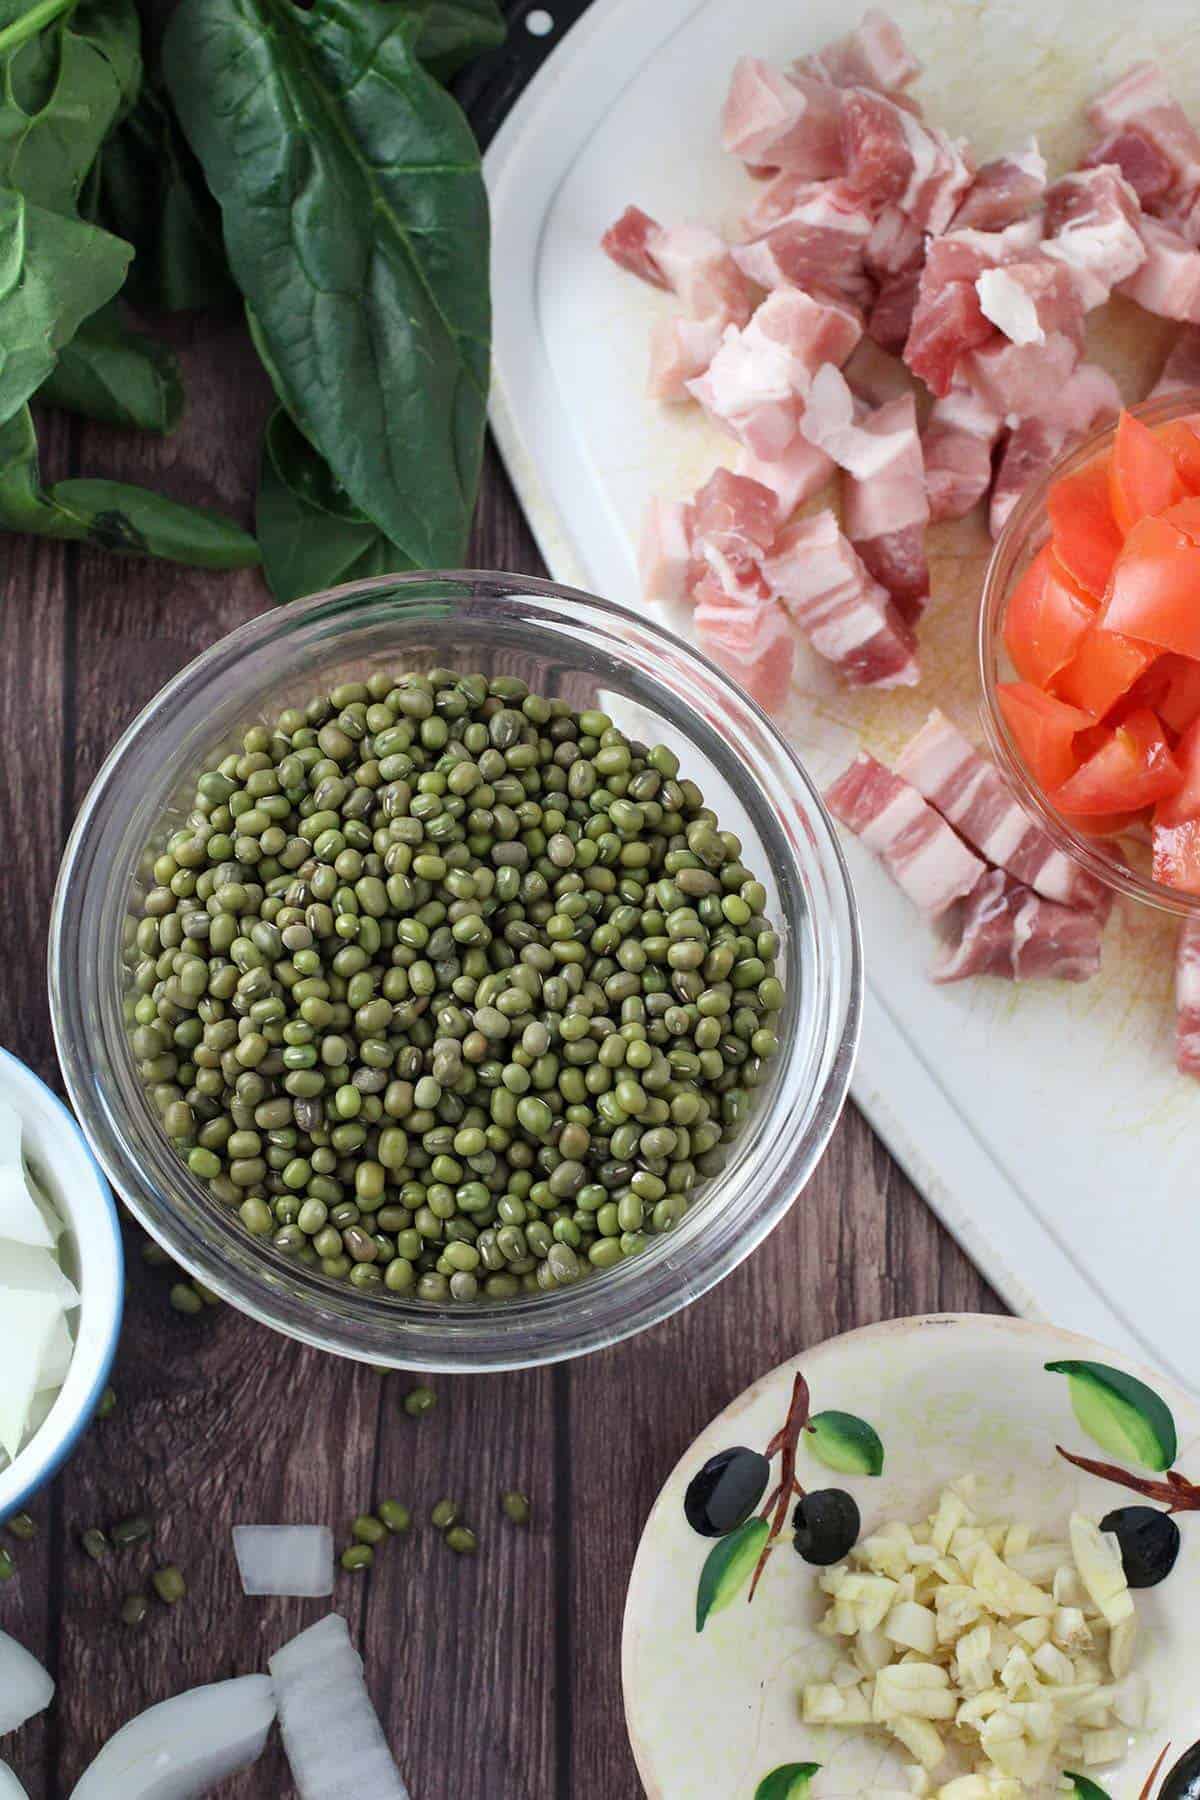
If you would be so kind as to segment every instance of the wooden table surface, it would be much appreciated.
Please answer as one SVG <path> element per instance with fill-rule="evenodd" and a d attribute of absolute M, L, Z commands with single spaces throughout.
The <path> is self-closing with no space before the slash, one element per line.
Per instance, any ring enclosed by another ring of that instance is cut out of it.
<path fill-rule="evenodd" d="M 878 1319 L 933 1310 L 998 1310 L 998 1303 L 851 1108 L 807 1191 L 758 1254 L 704 1300 L 642 1338 L 572 1366 L 502 1376 L 436 1378 L 437 1411 L 418 1424 L 400 1406 L 408 1379 L 321 1357 L 222 1307 L 193 1321 L 168 1308 L 169 1272 L 142 1264 L 140 1230 L 128 1228 L 129 1302 L 116 1370 L 117 1412 L 91 1429 L 67 1469 L 34 1503 L 38 1541 L 14 1546 L 20 1573 L 0 1591 L 0 1624 L 43 1660 L 60 1686 L 53 1708 L 0 1746 L 35 1800 L 66 1795 L 101 1745 L 127 1717 L 192 1685 L 260 1669 L 280 1641 L 324 1612 L 325 1603 L 243 1599 L 234 1571 L 229 1528 L 235 1522 L 327 1521 L 340 1533 L 356 1510 L 392 1494 L 423 1518 L 443 1494 L 456 1498 L 479 1529 L 479 1557 L 457 1560 L 426 1524 L 387 1548 L 369 1577 L 340 1576 L 336 1597 L 360 1643 L 373 1696 L 416 1800 L 635 1800 L 641 1791 L 623 1731 L 618 1649 L 625 1584 L 642 1523 L 661 1482 L 696 1431 L 759 1373 L 828 1335 Z M 0 707 L 5 749 L 0 818 L 6 865 L 0 914 L 0 1043 L 57 1083 L 43 975 L 47 917 L 58 858 L 72 818 L 107 749 L 141 705 L 192 656 L 270 602 L 257 574 L 214 575 L 13 537 L 0 538 Z M 46 474 L 107 473 L 215 504 L 247 521 L 267 391 L 239 325 L 210 321 L 173 330 L 186 370 L 191 409 L 178 435 L 163 442 L 48 416 L 41 431 Z M 475 565 L 542 574 L 542 565 L 497 461 L 490 456 L 474 542 Z M 96 1566 L 79 1549 L 80 1532 L 145 1508 L 156 1518 L 155 1545 Z M 116 1621 L 121 1597 L 166 1559 L 183 1567 L 191 1592 L 172 1612 L 158 1604 L 135 1631 Z M 286 1800 L 293 1792 L 282 1751 L 276 1748 L 221 1793 Z M 535 1524 L 521 1532 L 500 1517 L 499 1493 L 513 1484 L 531 1493 Z"/>

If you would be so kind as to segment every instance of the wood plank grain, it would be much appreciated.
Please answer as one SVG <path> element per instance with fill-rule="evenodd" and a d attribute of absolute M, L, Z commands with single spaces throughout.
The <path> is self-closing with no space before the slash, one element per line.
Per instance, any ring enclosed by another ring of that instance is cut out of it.
<path fill-rule="evenodd" d="M 688 1310 L 637 1340 L 572 1366 L 569 1372 L 569 1449 L 575 1525 L 569 1540 L 571 1616 L 582 1622 L 573 1632 L 569 1776 L 559 1795 L 634 1800 L 642 1793 L 624 1731 L 620 1681 L 620 1634 L 626 1582 L 644 1520 L 665 1478 L 697 1432 L 750 1382 L 799 1350 L 839 1331 L 893 1316 L 949 1309 L 1000 1310 L 997 1300 L 941 1229 L 854 1109 L 848 1109 L 811 1184 L 769 1240 L 719 1288 Z"/>

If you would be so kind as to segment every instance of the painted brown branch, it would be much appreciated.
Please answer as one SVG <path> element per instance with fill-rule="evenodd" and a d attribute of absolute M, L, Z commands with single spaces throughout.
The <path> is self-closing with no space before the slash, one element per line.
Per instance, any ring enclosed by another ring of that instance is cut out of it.
<path fill-rule="evenodd" d="M 786 1420 L 782 1428 L 771 1440 L 766 1449 L 767 1457 L 781 1456 L 780 1481 L 767 1501 L 762 1517 L 771 1519 L 769 1534 L 761 1552 L 749 1587 L 748 1603 L 752 1601 L 770 1552 L 786 1523 L 789 1504 L 794 1497 L 803 1497 L 803 1491 L 795 1477 L 796 1457 L 800 1437 L 808 1422 L 811 1402 L 808 1385 L 802 1373 L 796 1374 Z"/>
<path fill-rule="evenodd" d="M 1140 1800 L 1150 1800 L 1153 1785 L 1170 1749 L 1170 1740 L 1161 1752 L 1151 1770 L 1141 1794 Z"/>
<path fill-rule="evenodd" d="M 1073 1454 L 1056 1445 L 1060 1455 L 1072 1465 L 1165 1505 L 1169 1512 L 1200 1511 L 1200 1490 L 1178 1471 L 1169 1471 L 1165 1480 L 1158 1481 L 1135 1475 L 1116 1466 Z"/>

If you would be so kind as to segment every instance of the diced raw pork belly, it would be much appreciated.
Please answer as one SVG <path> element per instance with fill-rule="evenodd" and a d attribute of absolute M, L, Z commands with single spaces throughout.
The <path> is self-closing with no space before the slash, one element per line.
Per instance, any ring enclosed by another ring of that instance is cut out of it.
<path fill-rule="evenodd" d="M 809 295 L 797 289 L 781 289 L 767 297 L 744 329 L 727 328 L 721 347 L 706 374 L 686 385 L 716 421 L 724 425 L 757 456 L 770 461 L 782 455 L 795 437 L 800 415 L 799 403 L 819 368 L 844 362 L 861 337 L 861 322 L 854 311 L 832 300 Z"/>
<path fill-rule="evenodd" d="M 1172 99 L 1165 73 L 1154 61 L 1134 65 L 1113 87 L 1093 101 L 1086 110 L 1090 124 L 1106 140 L 1118 139 L 1133 130 L 1170 165 L 1172 176 L 1169 192 L 1173 198 L 1191 197 L 1200 185 L 1200 135 L 1178 103 Z M 1152 178 L 1157 190 L 1156 201 L 1166 197 L 1161 192 L 1161 170 L 1156 170 Z"/>
<path fill-rule="evenodd" d="M 693 531 L 694 509 L 691 503 L 666 500 L 655 496 L 648 504 L 643 522 L 638 561 L 642 591 L 646 599 L 663 603 L 682 602 L 688 598 L 698 573 L 694 562 Z"/>
<path fill-rule="evenodd" d="M 1177 951 L 1176 974 L 1176 1001 L 1177 1015 L 1176 1058 L 1178 1070 L 1186 1074 L 1200 1077 L 1200 919 L 1189 917 L 1181 925 Z"/>
<path fill-rule="evenodd" d="M 842 181 L 807 183 L 795 193 L 793 206 L 782 220 L 753 241 L 733 249 L 734 262 L 747 279 L 767 289 L 790 285 L 836 290 L 847 284 L 853 292 L 862 287 L 864 249 L 872 227 L 871 216 L 861 199 Z"/>
<path fill-rule="evenodd" d="M 693 497 L 691 522 L 693 543 L 702 555 L 711 550 L 719 553 L 739 569 L 757 564 L 774 543 L 777 532 L 777 499 L 770 488 L 747 476 L 719 467 Z"/>
<path fill-rule="evenodd" d="M 1040 414 L 1048 397 L 1064 384 L 1075 369 L 1079 355 L 1079 342 L 1063 333 L 1049 333 L 1044 344 L 1015 345 L 998 334 L 992 342 L 970 352 L 964 361 L 964 374 L 977 388 L 984 402 L 1012 422 Z"/>
<path fill-rule="evenodd" d="M 1016 981 L 1051 979 L 1079 982 L 1091 979 L 1100 968 L 1102 924 L 1095 912 L 1078 910 L 1044 899 L 1000 869 L 988 872 L 963 904 L 960 941 L 939 960 L 932 972 L 935 982 L 946 983 L 978 975 L 990 975 Z"/>
<path fill-rule="evenodd" d="M 925 255 L 924 233 L 896 204 L 889 204 L 880 211 L 872 226 L 864 248 L 863 261 L 869 274 L 880 282 L 887 277 L 919 270 Z"/>
<path fill-rule="evenodd" d="M 923 229 L 937 234 L 945 230 L 972 179 L 973 169 L 964 146 L 953 142 L 939 128 L 927 126 L 902 105 L 868 88 L 846 89 L 842 112 L 842 139 L 847 181 L 867 199 L 879 206 L 893 203 Z"/>
<path fill-rule="evenodd" d="M 918 297 L 920 275 L 918 268 L 885 277 L 867 319 L 867 334 L 884 349 L 896 354 L 902 353 L 910 334 Z"/>
<path fill-rule="evenodd" d="M 863 86 L 893 92 L 907 87 L 921 71 L 921 65 L 908 48 L 895 21 L 879 9 L 870 9 L 863 17 L 858 27 L 811 56 L 803 58 L 795 65 L 797 71 L 826 81 L 838 87 Z"/>
<path fill-rule="evenodd" d="M 1040 221 L 1020 221 L 999 232 L 965 231 L 945 234 L 930 241 L 920 279 L 912 323 L 903 358 L 906 364 L 938 397 L 948 394 L 960 361 L 971 349 L 986 344 L 996 333 L 983 313 L 976 284 L 981 274 L 1000 265 L 1027 259 L 1039 239 Z"/>
<path fill-rule="evenodd" d="M 1075 277 L 1084 308 L 1090 310 L 1106 302 L 1113 287 L 1133 274 L 1147 257 L 1141 231 L 1141 207 L 1136 193 L 1116 166 L 1104 165 L 1071 173 L 1054 182 L 1046 193 L 1044 254 L 1065 264 Z"/>
<path fill-rule="evenodd" d="M 950 226 L 950 230 L 971 229 L 996 231 L 1025 218 L 1036 208 L 1046 188 L 1047 168 L 1034 138 L 1024 151 L 1000 157 L 980 166 Z"/>
<path fill-rule="evenodd" d="M 784 608 L 776 601 L 752 608 L 733 600 L 708 578 L 697 587 L 694 623 L 701 646 L 768 712 L 777 711 L 784 703 L 790 690 L 795 654 L 795 630 Z"/>
<path fill-rule="evenodd" d="M 1152 391 L 1151 398 L 1159 398 L 1200 387 L 1200 329 L 1186 325 L 1180 332 L 1168 356 L 1158 381 Z"/>
<path fill-rule="evenodd" d="M 785 524 L 799 506 L 822 490 L 832 479 L 835 467 L 831 458 L 798 434 L 782 456 L 772 461 L 764 461 L 742 446 L 735 460 L 735 471 L 771 489 L 776 499 L 776 520 L 779 525 Z"/>
<path fill-rule="evenodd" d="M 779 596 L 818 654 L 833 664 L 852 686 L 915 686 L 920 676 L 911 629 L 900 615 L 883 586 L 873 580 L 828 510 L 793 523 L 781 534 L 771 555 L 763 560 L 763 574 L 772 592 Z"/>
<path fill-rule="evenodd" d="M 879 859 L 900 888 L 922 913 L 935 918 L 972 891 L 986 873 L 984 865 L 912 786 L 867 754 L 862 752 L 823 796 L 831 812 Z"/>
<path fill-rule="evenodd" d="M 743 55 L 736 64 L 722 114 L 721 139 L 724 149 L 758 168 L 790 169 L 811 179 L 824 179 L 842 172 L 842 155 L 840 135 L 841 94 L 828 84 L 803 74 L 790 79 L 761 59 Z"/>
<path fill-rule="evenodd" d="M 976 749 L 940 710 L 933 711 L 919 733 L 904 747 L 895 771 L 917 789 L 980 855 L 1049 899 L 1071 906 L 1096 907 L 1107 890 L 1054 846 L 1047 833 L 1026 814 L 997 768 L 986 755 Z"/>
<path fill-rule="evenodd" d="M 604 235 L 601 246 L 617 265 L 655 286 L 675 292 L 690 316 L 697 319 L 718 315 L 723 322 L 744 323 L 753 312 L 755 289 L 731 258 L 729 245 L 717 233 L 696 224 L 666 229 L 636 206 L 630 206 Z"/>
<path fill-rule="evenodd" d="M 1150 311 L 1163 317 L 1200 324 L 1200 252 L 1176 231 L 1148 216 L 1142 216 L 1141 233 L 1146 251 L 1145 259 L 1137 271 L 1120 285 L 1120 292 Z"/>
<path fill-rule="evenodd" d="M 1121 409 L 1121 395 L 1112 377 L 1098 365 L 1081 364 L 1061 387 L 1048 394 L 1038 415 L 1018 421 L 1007 442 L 994 481 L 989 518 L 992 537 L 998 537 L 1016 504 L 1031 483 L 1044 476 L 1070 443 L 1106 418 L 1115 416 Z"/>
<path fill-rule="evenodd" d="M 1061 333 L 1074 340 L 1081 351 L 1083 344 L 1083 306 L 1071 275 L 1062 265 L 1040 257 L 1035 260 L 1011 263 L 985 271 L 975 280 L 982 314 L 1016 345 L 1044 345 L 1051 333 Z"/>
<path fill-rule="evenodd" d="M 707 318 L 693 319 L 683 315 L 657 321 L 652 328 L 648 390 L 652 397 L 667 403 L 684 403 L 690 399 L 686 384 L 706 372 L 720 346 L 725 326 L 720 315 L 714 314 Z"/>
<path fill-rule="evenodd" d="M 992 453 L 1003 429 L 1003 415 L 984 401 L 965 379 L 958 380 L 947 395 L 935 401 L 922 440 L 930 516 L 933 521 L 963 517 L 987 491 L 992 478 Z"/>
<path fill-rule="evenodd" d="M 1154 212 L 1165 202 L 1174 183 L 1175 173 L 1172 162 L 1149 136 L 1136 125 L 1131 124 L 1101 141 L 1084 157 L 1084 167 L 1115 165 L 1147 211 Z"/>
<path fill-rule="evenodd" d="M 887 467 L 892 451 L 889 442 L 860 424 L 867 410 L 856 398 L 840 370 L 829 363 L 818 371 L 811 384 L 801 424 L 803 435 L 832 458 L 842 468 L 848 470 L 861 480 L 866 480 Z"/>
<path fill-rule="evenodd" d="M 878 408 L 864 421 L 863 430 L 881 441 L 888 451 L 887 461 L 865 480 L 847 473 L 843 486 L 845 532 L 868 571 L 890 594 L 899 612 L 910 623 L 915 623 L 929 596 L 929 574 L 924 535 L 929 509 L 914 398 L 910 393 Z"/>

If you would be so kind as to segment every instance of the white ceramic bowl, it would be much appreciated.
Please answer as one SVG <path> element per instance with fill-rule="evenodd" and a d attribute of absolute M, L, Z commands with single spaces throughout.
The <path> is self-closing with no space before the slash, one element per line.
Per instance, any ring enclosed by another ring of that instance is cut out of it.
<path fill-rule="evenodd" d="M 68 1457 L 91 1418 L 108 1376 L 118 1340 L 124 1300 L 124 1267 L 120 1227 L 112 1194 L 73 1116 L 44 1083 L 11 1054 L 0 1048 L 0 1092 L 22 1119 L 24 1151 L 67 1226 L 66 1269 L 81 1291 L 82 1303 L 76 1318 L 76 1344 L 66 1381 L 45 1421 L 18 1456 L 0 1475 L 0 1521 L 22 1507 Z"/>
<path fill-rule="evenodd" d="M 812 1412 L 846 1411 L 872 1424 L 884 1444 L 884 1466 L 880 1476 L 835 1474 L 801 1444 L 796 1476 L 806 1489 L 844 1487 L 860 1505 L 863 1536 L 893 1518 L 915 1522 L 931 1511 L 943 1485 L 971 1471 L 978 1477 L 981 1514 L 1019 1519 L 1060 1540 L 1075 1507 L 1097 1519 L 1116 1507 L 1148 1501 L 1066 1463 L 1055 1447 L 1147 1474 L 1089 1437 L 1073 1412 L 1067 1379 L 1044 1365 L 1064 1360 L 1098 1362 L 1145 1381 L 1173 1413 L 1179 1442 L 1173 1466 L 1200 1482 L 1200 1406 L 1173 1384 L 1094 1343 L 1042 1324 L 980 1314 L 900 1320 L 856 1331 L 804 1352 L 764 1377 L 730 1405 L 692 1444 L 666 1482 L 646 1525 L 629 1585 L 623 1638 L 623 1680 L 627 1726 L 648 1800 L 753 1800 L 760 1781 L 782 1764 L 818 1762 L 810 1800 L 858 1800 L 903 1789 L 911 1758 L 889 1747 L 884 1732 L 802 1724 L 798 1693 L 806 1681 L 825 1681 L 838 1652 L 813 1629 L 827 1606 L 814 1570 L 791 1551 L 789 1528 L 770 1558 L 752 1605 L 742 1595 L 696 1630 L 698 1579 L 714 1542 L 691 1531 L 682 1506 L 690 1478 L 716 1453 L 742 1444 L 761 1453 L 784 1422 L 797 1371 L 809 1382 Z M 1151 1796 L 1177 1758 L 1200 1737 L 1200 1622 L 1195 1603 L 1200 1574 L 1200 1513 L 1180 1513 L 1182 1548 L 1168 1579 L 1135 1595 L 1141 1633 L 1135 1666 L 1146 1675 L 1152 1698 L 1151 1728 L 1135 1737 L 1123 1762 L 1085 1771 L 1112 1800 L 1134 1800 L 1166 1741 L 1173 1744 Z"/>

